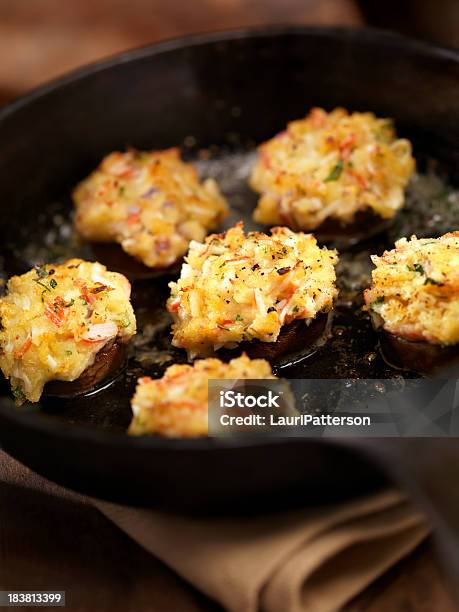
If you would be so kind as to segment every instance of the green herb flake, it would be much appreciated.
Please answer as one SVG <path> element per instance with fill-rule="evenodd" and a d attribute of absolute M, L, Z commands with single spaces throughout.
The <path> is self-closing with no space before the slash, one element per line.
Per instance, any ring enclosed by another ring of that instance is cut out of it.
<path fill-rule="evenodd" d="M 393 136 L 393 122 L 390 118 L 381 123 L 381 130 L 377 136 L 379 140 L 383 142 L 388 143 L 392 140 Z"/>
<path fill-rule="evenodd" d="M 424 285 L 439 285 L 443 284 L 439 281 L 436 281 L 436 280 L 430 277 L 427 277 L 424 283 Z"/>
<path fill-rule="evenodd" d="M 46 266 L 40 265 L 36 265 L 35 268 L 38 278 L 44 278 L 48 276 L 48 272 L 45 267 Z"/>
<path fill-rule="evenodd" d="M 344 164 L 342 159 L 339 159 L 339 160 L 330 173 L 324 180 L 324 182 L 329 182 L 337 180 L 340 176 L 342 172 Z"/>
<path fill-rule="evenodd" d="M 35 282 L 43 288 L 43 290 L 41 293 L 41 302 L 44 303 L 44 294 L 47 292 L 51 292 L 51 289 L 43 282 L 39 279 L 33 279 L 34 281 Z"/>
<path fill-rule="evenodd" d="M 44 291 L 46 291 L 50 292 L 50 289 L 45 283 L 38 279 L 33 279 L 34 281 L 35 282 L 42 287 L 43 287 Z"/>
<path fill-rule="evenodd" d="M 384 301 L 384 296 L 379 296 L 373 301 L 372 301 L 370 306 L 373 308 L 375 306 L 383 303 Z"/>
<path fill-rule="evenodd" d="M 67 356 L 71 356 L 73 354 L 71 350 L 66 350 L 65 352 Z"/>
<path fill-rule="evenodd" d="M 416 272 L 423 275 L 425 273 L 424 269 L 422 265 L 418 263 L 415 263 L 413 267 L 407 265 L 407 268 L 409 271 Z"/>
<path fill-rule="evenodd" d="M 116 319 L 115 321 L 118 326 L 119 327 L 123 329 L 124 329 L 130 326 L 131 324 L 128 311 L 126 310 L 123 318 Z"/>
<path fill-rule="evenodd" d="M 26 397 L 21 386 L 17 386 L 17 387 L 12 388 L 12 393 L 15 399 L 16 400 L 22 402 L 26 400 Z"/>
<path fill-rule="evenodd" d="M 238 313 L 235 318 L 235 321 L 243 321 L 243 317 Z"/>
<path fill-rule="evenodd" d="M 54 289 L 57 287 L 57 283 L 55 279 L 52 278 L 49 283 L 51 288 Z"/>

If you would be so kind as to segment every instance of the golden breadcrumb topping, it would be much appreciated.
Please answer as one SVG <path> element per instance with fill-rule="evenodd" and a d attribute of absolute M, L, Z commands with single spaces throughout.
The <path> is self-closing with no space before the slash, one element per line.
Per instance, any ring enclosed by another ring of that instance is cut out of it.
<path fill-rule="evenodd" d="M 34 403 L 39 400 L 46 382 L 51 380 L 72 381 L 77 379 L 94 361 L 96 355 L 107 343 L 115 338 L 125 343 L 136 333 L 136 321 L 130 301 L 131 286 L 122 274 L 107 271 L 106 267 L 98 263 L 91 263 L 78 259 L 72 259 L 61 265 L 48 264 L 35 268 L 23 275 L 13 277 L 8 281 L 6 296 L 0 299 L 0 368 L 9 380 L 18 404 L 28 399 Z"/>
<path fill-rule="evenodd" d="M 404 190 L 415 168 L 410 141 L 403 139 L 397 139 L 391 119 L 379 119 L 372 113 L 351 113 L 340 107 L 329 113 L 320 108 L 313 108 L 305 118 L 289 123 L 286 130 L 260 146 L 258 160 L 253 169 L 250 181 L 252 188 L 261 194 L 254 216 L 255 221 L 266 224 L 284 224 L 296 229 L 312 230 L 318 227 L 328 218 L 340 220 L 344 224 L 351 223 L 358 211 L 369 210 L 385 219 L 391 219 L 404 204 Z"/>
<path fill-rule="evenodd" d="M 372 260 L 376 267 L 373 271 L 371 288 L 365 291 L 365 300 L 367 307 L 382 318 L 384 329 L 394 334 L 416 341 L 426 341 L 433 344 L 452 345 L 459 343 L 459 230 L 435 239 L 417 239 L 415 235 L 409 240 L 403 238 L 395 243 L 395 249 L 384 252 L 382 257 L 372 256 Z"/>
<path fill-rule="evenodd" d="M 336 251 L 320 248 L 312 235 L 294 232 L 284 227 L 271 228 L 271 236 L 260 232 L 244 233 L 242 222 L 224 233 L 208 236 L 204 243 L 192 242 L 178 281 L 169 283 L 172 292 L 166 306 L 173 317 L 173 345 L 187 349 L 190 356 L 205 356 L 222 347 L 233 348 L 242 341 L 259 340 L 265 342 L 276 342 L 282 326 L 296 319 L 303 319 L 307 325 L 319 312 L 329 311 L 337 294 L 334 268 L 338 259 Z"/>
<path fill-rule="evenodd" d="M 139 379 L 135 394 L 132 400 L 133 419 L 129 429 L 129 434 L 138 435 L 153 433 L 170 437 L 187 437 L 206 436 L 208 432 L 208 379 L 274 379 L 269 363 L 263 359 L 251 360 L 245 354 L 225 364 L 218 359 L 210 358 L 196 361 L 193 365 L 171 365 L 161 379 L 153 380 L 148 377 Z"/>
<path fill-rule="evenodd" d="M 209 229 L 215 229 L 228 212 L 228 207 L 214 180 L 209 179 L 200 184 L 195 167 L 191 164 L 182 162 L 177 148 L 163 151 L 139 152 L 133 150 L 112 153 L 103 159 L 98 169 L 78 185 L 73 194 L 76 210 L 75 223 L 77 231 L 87 240 L 97 242 L 118 242 L 126 252 L 152 268 L 162 268 L 170 266 L 185 254 L 191 240 L 203 240 Z"/>

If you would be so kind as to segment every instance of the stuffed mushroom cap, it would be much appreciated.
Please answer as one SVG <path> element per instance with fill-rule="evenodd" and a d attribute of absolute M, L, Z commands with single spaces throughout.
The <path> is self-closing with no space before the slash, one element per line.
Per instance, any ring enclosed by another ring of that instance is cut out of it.
<path fill-rule="evenodd" d="M 127 279 L 119 273 L 109 271 L 101 264 L 88 262 L 78 259 L 72 259 L 62 264 L 38 266 L 25 274 L 12 277 L 8 282 L 6 295 L 0 299 L 0 367 L 10 384 L 18 404 L 28 400 L 35 403 L 39 400 L 46 383 L 50 381 L 75 381 L 94 363 L 99 352 L 110 343 L 126 344 L 136 331 L 136 320 L 130 301 L 131 288 Z"/>
<path fill-rule="evenodd" d="M 326 222 L 338 222 L 344 226 L 352 224 L 365 213 L 375 223 L 374 217 L 385 220 L 391 219 L 404 204 L 404 190 L 415 168 L 410 142 L 405 139 L 397 139 L 391 119 L 378 118 L 372 113 L 349 112 L 342 108 L 337 108 L 329 113 L 320 108 L 313 108 L 305 118 L 289 123 L 286 130 L 260 146 L 258 159 L 252 171 L 250 182 L 252 188 L 261 195 L 254 216 L 255 221 L 269 225 L 282 223 L 294 229 L 320 231 L 320 226 Z"/>

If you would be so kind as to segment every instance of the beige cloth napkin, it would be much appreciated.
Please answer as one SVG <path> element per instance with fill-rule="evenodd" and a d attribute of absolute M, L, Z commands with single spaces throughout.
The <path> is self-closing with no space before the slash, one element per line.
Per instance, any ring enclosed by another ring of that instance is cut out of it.
<path fill-rule="evenodd" d="M 37 490 L 78 503 L 92 504 L 136 541 L 204 593 L 218 601 L 228 610 L 240 612 L 323 612 L 339 610 L 352 598 L 399 560 L 410 552 L 426 537 L 428 530 L 424 517 L 396 490 L 390 490 L 339 505 L 246 518 L 194 518 L 172 515 L 153 510 L 127 507 L 85 497 L 50 482 L 0 452 L 0 483 L 14 484 L 30 491 Z"/>
<path fill-rule="evenodd" d="M 92 501 L 100 511 L 143 547 L 159 558 L 196 587 L 232 612 L 329 612 L 341 609 L 351 599 L 394 564 L 410 552 L 425 538 L 429 531 L 424 518 L 398 491 L 390 490 L 343 504 L 323 508 L 246 518 L 194 518 L 170 515 L 149 509 L 130 508 L 97 500 Z"/>

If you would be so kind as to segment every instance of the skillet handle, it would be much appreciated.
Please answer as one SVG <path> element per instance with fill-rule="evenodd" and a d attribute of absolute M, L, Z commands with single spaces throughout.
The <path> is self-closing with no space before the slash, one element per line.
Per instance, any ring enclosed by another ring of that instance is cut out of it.
<path fill-rule="evenodd" d="M 459 585 L 459 438 L 386 438 L 359 440 L 357 444 L 366 453 L 378 461 L 383 467 L 412 497 L 425 512 L 431 521 L 440 555 L 455 586 Z"/>

